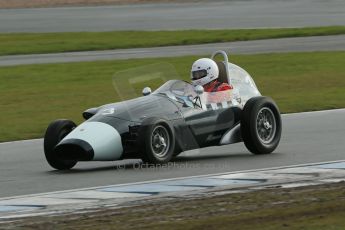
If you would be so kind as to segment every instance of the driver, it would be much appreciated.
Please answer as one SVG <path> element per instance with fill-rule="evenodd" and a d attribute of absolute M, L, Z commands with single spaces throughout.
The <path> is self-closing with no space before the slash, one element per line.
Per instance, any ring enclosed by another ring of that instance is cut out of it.
<path fill-rule="evenodd" d="M 192 84 L 195 86 L 200 85 L 204 87 L 204 91 L 207 92 L 215 92 L 229 90 L 233 89 L 233 87 L 229 84 L 218 81 L 219 71 L 218 67 L 216 63 L 216 62 L 209 58 L 201 58 L 194 62 L 192 66 L 191 72 L 191 76 Z"/>

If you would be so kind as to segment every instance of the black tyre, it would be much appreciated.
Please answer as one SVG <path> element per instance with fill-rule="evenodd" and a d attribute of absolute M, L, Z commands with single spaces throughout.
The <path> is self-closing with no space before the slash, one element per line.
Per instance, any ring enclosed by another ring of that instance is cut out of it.
<path fill-rule="evenodd" d="M 278 145 L 280 140 L 281 135 L 282 125 L 280 113 L 278 108 L 274 101 L 271 98 L 259 96 L 261 97 L 255 97 L 248 100 L 243 109 L 241 120 L 241 132 L 243 140 L 245 145 L 249 151 L 255 154 L 268 154 L 274 151 Z"/>
<path fill-rule="evenodd" d="M 54 147 L 68 134 L 76 127 L 75 123 L 69 120 L 56 120 L 49 125 L 46 131 L 44 138 L 44 148 L 45 156 L 50 166 L 51 166 L 56 169 L 61 170 L 66 170 L 70 169 L 76 165 L 78 161 L 64 160 L 58 159 L 54 151 Z"/>
<path fill-rule="evenodd" d="M 139 133 L 138 139 L 142 158 L 143 162 L 153 164 L 163 164 L 169 162 L 174 155 L 174 151 L 175 143 L 173 130 L 170 126 L 168 122 L 162 119 L 156 118 L 149 118 L 143 122 L 141 127 Z"/>

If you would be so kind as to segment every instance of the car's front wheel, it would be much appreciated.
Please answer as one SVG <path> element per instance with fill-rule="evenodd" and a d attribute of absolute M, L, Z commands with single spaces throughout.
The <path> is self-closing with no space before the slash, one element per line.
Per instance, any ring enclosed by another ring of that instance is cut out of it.
<path fill-rule="evenodd" d="M 139 133 L 139 144 L 143 162 L 147 163 L 158 164 L 163 164 L 169 162 L 173 156 L 174 152 L 175 143 L 173 130 L 168 123 L 168 122 L 162 119 L 155 118 L 151 118 L 145 121 L 144 121 Z"/>
<path fill-rule="evenodd" d="M 241 132 L 243 140 L 246 146 L 249 151 L 255 154 L 267 154 L 273 152 L 279 144 L 280 140 L 282 127 L 281 118 L 279 110 L 277 106 L 271 98 L 265 97 L 255 97 L 250 99 L 245 105 L 242 112 L 241 123 Z"/>
<path fill-rule="evenodd" d="M 51 166 L 56 169 L 61 170 L 65 170 L 73 168 L 77 163 L 77 161 L 71 160 L 62 160 L 57 157 L 55 152 L 54 149 L 56 145 L 76 127 L 75 123 L 69 120 L 56 120 L 51 123 L 48 127 L 45 134 L 44 139 L 44 150 L 46 159 L 50 166 Z"/>

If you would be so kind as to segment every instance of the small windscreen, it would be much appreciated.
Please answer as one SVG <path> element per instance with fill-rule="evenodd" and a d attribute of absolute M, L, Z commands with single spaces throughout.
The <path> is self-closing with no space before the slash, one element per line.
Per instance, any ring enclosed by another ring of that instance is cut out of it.
<path fill-rule="evenodd" d="M 197 80 L 206 76 L 207 76 L 207 71 L 205 70 L 196 70 L 198 71 L 193 71 L 192 73 L 192 77 L 193 79 L 191 80 Z"/>

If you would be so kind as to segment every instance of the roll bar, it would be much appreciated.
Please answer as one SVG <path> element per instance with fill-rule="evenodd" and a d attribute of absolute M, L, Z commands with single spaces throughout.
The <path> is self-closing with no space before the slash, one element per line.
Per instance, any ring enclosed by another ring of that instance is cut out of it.
<path fill-rule="evenodd" d="M 221 50 L 217 50 L 219 51 L 215 51 L 211 56 L 211 59 L 215 60 L 215 58 L 217 55 L 221 55 L 222 56 L 224 60 L 223 62 L 225 66 L 226 72 L 227 77 L 228 81 L 229 84 L 232 85 L 231 76 L 230 78 L 229 64 L 228 66 L 229 61 L 228 56 L 226 52 Z"/>

